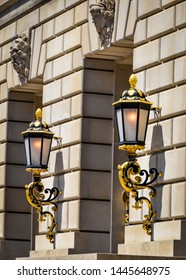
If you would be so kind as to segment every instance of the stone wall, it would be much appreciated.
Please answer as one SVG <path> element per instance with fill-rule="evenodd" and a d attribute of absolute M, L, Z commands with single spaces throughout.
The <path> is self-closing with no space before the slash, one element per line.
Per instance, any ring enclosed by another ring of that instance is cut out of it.
<path fill-rule="evenodd" d="M 59 199 L 59 210 L 57 214 L 58 227 L 54 246 L 48 242 L 45 237 L 48 222 L 39 225 L 39 234 L 36 238 L 35 250 L 40 250 L 50 248 L 57 248 L 74 249 L 74 252 L 109 252 L 110 212 L 110 203 L 112 143 L 112 102 L 114 79 L 114 64 L 113 60 L 84 59 L 84 55 L 95 47 L 95 39 L 91 43 L 85 39 L 90 31 L 97 36 L 94 24 L 88 25 L 88 21 L 90 17 L 88 1 L 60 1 L 56 0 L 48 3 L 20 18 L 2 29 L 0 42 L 1 50 L 1 121 L 5 131 L 10 127 L 7 107 L 11 102 L 11 98 L 19 97 L 22 107 L 12 107 L 9 112 L 16 112 L 15 122 L 18 114 L 27 127 L 28 121 L 32 121 L 35 107 L 37 107 L 35 95 L 42 95 L 43 119 L 51 125 L 57 136 L 62 136 L 62 146 L 58 148 L 57 143 L 53 143 L 48 172 L 43 175 L 43 182 L 46 187 L 56 186 L 63 191 Z M 27 35 L 31 46 L 30 71 L 27 83 L 21 82 L 12 66 L 9 50 L 12 43 L 22 31 Z M 18 174 L 19 182 L 14 183 L 24 196 L 24 183 L 29 183 L 30 177 L 25 171 L 24 165 L 25 161 L 24 150 L 20 132 L 24 130 L 18 117 L 18 125 L 14 127 L 15 133 L 19 135 L 20 146 L 21 150 L 14 154 L 14 164 L 22 168 L 23 174 Z M 9 238 L 10 226 L 16 227 L 18 222 L 16 215 L 20 212 L 25 219 L 27 212 L 30 218 L 29 206 L 23 196 L 25 208 L 21 211 L 18 206 L 12 216 L 15 220 L 4 230 L 6 223 L 4 216 L 7 212 L 6 199 L 2 199 L 2 233 L 1 237 L 5 240 Z M 15 171 L 10 172 L 7 168 L 7 160 L 10 153 L 7 147 L 9 138 L 4 136 L 1 147 L 2 153 L 2 175 L 16 177 Z M 6 180 L 2 185 L 2 191 L 7 193 L 11 186 Z M 24 234 L 28 245 L 32 230 L 26 225 L 29 235 Z M 21 235 L 17 236 L 12 230 L 12 239 L 25 239 Z M 17 256 L 26 254 L 28 247 L 24 251 L 20 251 Z M 11 254 L 3 257 L 7 258 L 14 256 Z M 97 46 L 100 50 L 99 42 L 97 37 Z M 33 222 L 27 219 L 29 226 Z M 93 222 L 96 216 L 98 221 Z M 26 224 L 20 221 L 23 227 Z M 16 160 L 18 153 L 20 157 Z M 104 134 L 99 132 L 104 130 Z"/>
<path fill-rule="evenodd" d="M 174 234 L 170 234 L 168 239 L 183 239 L 179 232 L 184 225 L 181 221 L 186 216 L 185 187 L 186 172 L 185 165 L 186 122 L 185 115 L 185 52 L 186 48 L 185 23 L 186 1 L 158 0 L 116 0 L 114 27 L 110 48 L 101 47 L 99 37 L 88 8 L 95 0 L 54 0 L 50 1 L 28 1 L 27 6 L 21 5 L 9 14 L 11 21 L 7 20 L 8 14 L 4 14 L 0 34 L 0 183 L 0 224 L 1 252 L 2 259 L 28 255 L 28 250 L 65 249 L 67 253 L 102 252 L 117 252 L 117 244 L 127 243 L 157 241 L 166 235 L 159 235 L 159 225 L 163 226 L 160 231 L 174 227 Z M 122 190 L 117 177 L 117 166 L 126 160 L 126 154 L 117 151 L 117 137 L 115 129 L 112 102 L 118 99 L 122 91 L 128 87 L 128 78 L 133 70 L 138 76 L 137 87 L 147 93 L 148 97 L 155 105 L 163 107 L 159 124 L 152 113 L 148 131 L 145 152 L 139 155 L 139 161 L 143 168 L 156 167 L 163 172 L 163 177 L 159 179 L 158 196 L 154 203 L 157 216 L 152 239 L 145 234 L 141 226 L 145 210 L 136 212 L 132 207 L 132 197 L 130 204 L 130 224 L 124 228 L 123 219 L 124 208 L 120 198 Z M 52 246 L 46 239 L 47 223 L 40 224 L 35 246 L 33 240 L 30 248 L 30 241 L 36 230 L 30 227 L 32 214 L 24 196 L 24 184 L 31 182 L 30 174 L 25 172 L 25 158 L 23 144 L 20 134 L 33 119 L 34 112 L 42 97 L 43 120 L 51 125 L 51 130 L 63 138 L 61 148 L 53 140 L 48 172 L 43 175 L 43 182 L 46 187 L 56 186 L 63 191 L 58 202 L 59 209 L 56 215 L 58 226 L 55 242 Z M 9 51 L 12 43 L 22 31 L 27 35 L 31 48 L 30 71 L 26 82 L 20 82 L 17 72 L 13 68 Z M 28 224 L 23 235 L 24 218 Z M 119 252 L 125 252 L 121 244 Z M 6 256 L 10 248 L 16 248 Z M 5 2 L 0 8 L 6 10 Z M 177 219 L 173 226 L 172 219 Z M 13 230 L 19 225 L 19 230 Z"/>
<path fill-rule="evenodd" d="M 154 201 L 153 205 L 157 213 L 153 236 L 147 236 L 145 233 L 139 234 L 139 225 L 128 226 L 125 236 L 125 242 L 131 244 L 135 238 L 136 242 L 140 242 L 170 240 L 185 240 L 185 237 L 178 235 L 186 225 L 180 223 L 180 219 L 185 219 L 186 211 L 186 203 L 185 199 L 186 185 L 186 152 L 185 148 L 186 138 L 186 118 L 185 114 L 186 110 L 186 103 L 185 86 L 186 78 L 185 74 L 186 34 L 185 30 L 186 6 L 186 1 L 139 1 L 138 6 L 138 16 L 139 18 L 134 35 L 134 53 L 133 68 L 139 79 L 139 83 L 138 87 L 145 91 L 149 100 L 153 102 L 155 106 L 162 106 L 161 120 L 158 124 L 152 113 L 150 123 L 148 129 L 145 153 L 140 155 L 139 162 L 144 168 L 155 167 L 164 174 L 158 181 L 157 192 L 157 197 Z M 145 208 L 137 211 L 132 207 L 133 203 L 131 201 L 130 208 L 130 220 L 131 224 L 141 223 L 146 212 Z M 170 252 L 167 248 L 163 247 L 164 252 L 160 249 L 162 245 L 153 250 L 153 254 L 170 254 L 174 255 L 174 249 Z M 138 254 L 147 254 L 147 251 L 142 247 Z M 121 249 L 120 252 L 127 253 L 131 252 L 128 245 L 126 251 Z M 151 254 L 150 247 L 148 247 L 149 254 Z M 181 251 L 176 254 L 184 254 Z M 174 222 L 171 220 L 179 220 Z"/>

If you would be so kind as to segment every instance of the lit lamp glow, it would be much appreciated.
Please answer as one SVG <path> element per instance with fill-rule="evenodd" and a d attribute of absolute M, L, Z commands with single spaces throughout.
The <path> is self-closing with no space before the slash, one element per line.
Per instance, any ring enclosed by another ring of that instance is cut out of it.
<path fill-rule="evenodd" d="M 60 192 L 56 187 L 45 189 L 41 181 L 41 172 L 46 172 L 48 168 L 48 164 L 51 147 L 53 136 L 54 138 L 54 133 L 50 131 L 48 125 L 42 121 L 42 110 L 38 109 L 36 112 L 36 120 L 30 124 L 28 129 L 22 133 L 24 140 L 26 156 L 27 164 L 27 171 L 32 172 L 33 176 L 33 182 L 26 186 L 26 196 L 28 201 L 32 206 L 36 208 L 38 213 L 40 214 L 39 221 L 44 222 L 47 216 L 51 219 L 51 226 L 48 226 L 49 230 L 46 235 L 47 238 L 51 243 L 54 242 L 54 233 L 53 231 L 57 225 L 54 216 L 51 212 L 42 210 L 45 205 L 52 205 L 52 211 L 57 211 L 57 205 L 54 201 Z"/>
<path fill-rule="evenodd" d="M 129 161 L 123 164 L 118 166 L 119 172 L 119 179 L 124 191 L 122 195 L 123 199 L 126 204 L 126 209 L 130 209 L 129 208 L 129 194 L 130 192 L 135 199 L 135 203 L 134 208 L 137 209 L 141 208 L 140 204 L 146 203 L 149 211 L 147 216 L 145 214 L 145 220 L 143 224 L 143 227 L 149 235 L 152 233 L 151 219 L 156 216 L 156 213 L 153 211 L 152 204 L 149 198 L 145 197 L 139 197 L 139 190 L 145 188 L 149 190 L 149 197 L 151 198 L 156 196 L 156 191 L 151 185 L 157 178 L 161 174 L 154 168 L 150 168 L 149 173 L 145 170 L 142 170 L 136 159 L 137 154 L 136 153 L 137 150 L 141 150 L 145 148 L 145 142 L 148 123 L 150 110 L 160 110 L 160 108 L 154 108 L 151 102 L 147 100 L 144 93 L 140 90 L 136 89 L 137 78 L 136 75 L 132 74 L 129 79 L 130 87 L 129 89 L 123 92 L 121 97 L 118 101 L 112 104 L 115 106 L 116 120 L 118 132 L 119 144 L 119 150 L 126 150 L 128 154 Z M 129 222 L 129 215 L 128 210 L 125 218 L 126 222 Z"/>

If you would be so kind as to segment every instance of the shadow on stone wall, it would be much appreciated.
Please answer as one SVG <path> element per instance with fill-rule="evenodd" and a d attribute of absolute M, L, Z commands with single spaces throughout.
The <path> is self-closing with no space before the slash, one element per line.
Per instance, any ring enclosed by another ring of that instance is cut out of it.
<path fill-rule="evenodd" d="M 64 186 L 65 184 L 64 179 L 64 175 L 56 175 L 54 178 L 53 188 L 54 187 L 55 187 L 59 189 L 62 193 L 61 195 L 60 193 L 57 199 L 59 201 L 63 198 L 64 190 Z M 63 158 L 63 154 L 61 150 L 59 150 L 56 154 L 56 158 L 55 167 L 54 172 L 55 170 L 55 174 L 57 174 L 61 173 L 64 169 Z M 58 203 L 57 201 L 58 211 L 54 213 L 55 219 L 57 223 L 57 225 L 56 232 L 60 231 L 60 230 L 62 226 L 62 219 L 63 219 L 62 215 L 62 211 L 63 203 Z"/>
<path fill-rule="evenodd" d="M 164 148 L 164 144 L 162 126 L 159 124 L 153 126 L 152 140 L 151 145 L 151 150 L 156 150 L 154 151 L 160 150 Z M 158 183 L 159 179 L 157 179 L 157 183 L 155 186 L 157 192 L 157 196 L 154 198 L 152 200 L 153 208 L 155 212 L 156 210 L 157 215 L 155 219 L 155 221 L 160 219 L 161 218 L 162 206 L 163 194 L 163 190 L 164 186 L 159 184 Z M 155 155 L 156 157 L 156 167 L 158 170 L 158 172 L 162 172 L 161 182 L 162 180 L 163 182 L 163 178 L 165 170 L 166 163 L 165 160 L 165 156 L 164 152 L 162 152 L 160 153 Z M 154 157 L 153 153 L 150 157 L 149 167 L 152 168 L 154 163 Z"/>

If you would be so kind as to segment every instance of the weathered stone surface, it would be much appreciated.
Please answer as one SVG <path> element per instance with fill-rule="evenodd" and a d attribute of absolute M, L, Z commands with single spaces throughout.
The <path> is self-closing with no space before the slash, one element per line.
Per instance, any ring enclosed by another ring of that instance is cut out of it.
<path fill-rule="evenodd" d="M 186 34 L 185 29 L 183 29 L 168 35 L 161 38 L 161 48 L 160 59 L 163 60 L 170 57 L 174 57 L 179 56 L 182 54 L 184 54 L 186 47 Z M 180 71 L 182 71 L 181 68 Z M 178 72 L 178 69 L 177 70 Z"/>
<path fill-rule="evenodd" d="M 142 69 L 146 67 L 149 67 L 158 63 L 160 58 L 159 57 L 160 43 L 159 39 L 146 44 L 141 46 L 134 49 L 134 64 L 133 66 L 135 71 Z"/>
<path fill-rule="evenodd" d="M 180 257 L 184 256 L 184 247 L 186 242 L 185 241 L 171 240 L 167 240 L 165 241 L 161 241 L 145 242 L 133 244 L 122 244 L 118 246 L 118 253 L 120 254 L 138 256 L 145 256 L 149 259 L 150 256 L 159 257 L 170 257 Z"/>
<path fill-rule="evenodd" d="M 173 61 L 169 61 L 171 62 L 164 63 L 155 67 L 151 68 L 146 71 L 146 92 L 150 92 L 168 87 L 172 85 L 173 83 Z"/>
<path fill-rule="evenodd" d="M 171 7 L 171 8 L 164 10 L 148 18 L 147 33 L 147 38 L 152 38 L 157 37 L 161 35 L 174 30 L 175 18 L 175 7 Z M 149 6 L 155 4 L 156 5 L 160 1 L 148 1 L 149 2 Z M 142 2 L 144 2 L 143 0 Z"/>

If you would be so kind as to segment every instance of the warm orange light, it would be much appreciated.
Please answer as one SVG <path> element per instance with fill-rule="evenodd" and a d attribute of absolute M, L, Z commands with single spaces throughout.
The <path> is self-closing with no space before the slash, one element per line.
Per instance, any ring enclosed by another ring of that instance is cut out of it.
<path fill-rule="evenodd" d="M 135 122 L 137 117 L 136 113 L 132 112 L 130 113 L 129 113 L 127 117 L 130 122 L 134 123 Z"/>
<path fill-rule="evenodd" d="M 39 139 L 40 140 L 35 140 L 34 143 L 34 148 L 39 150 L 41 147 L 41 140 Z"/>

